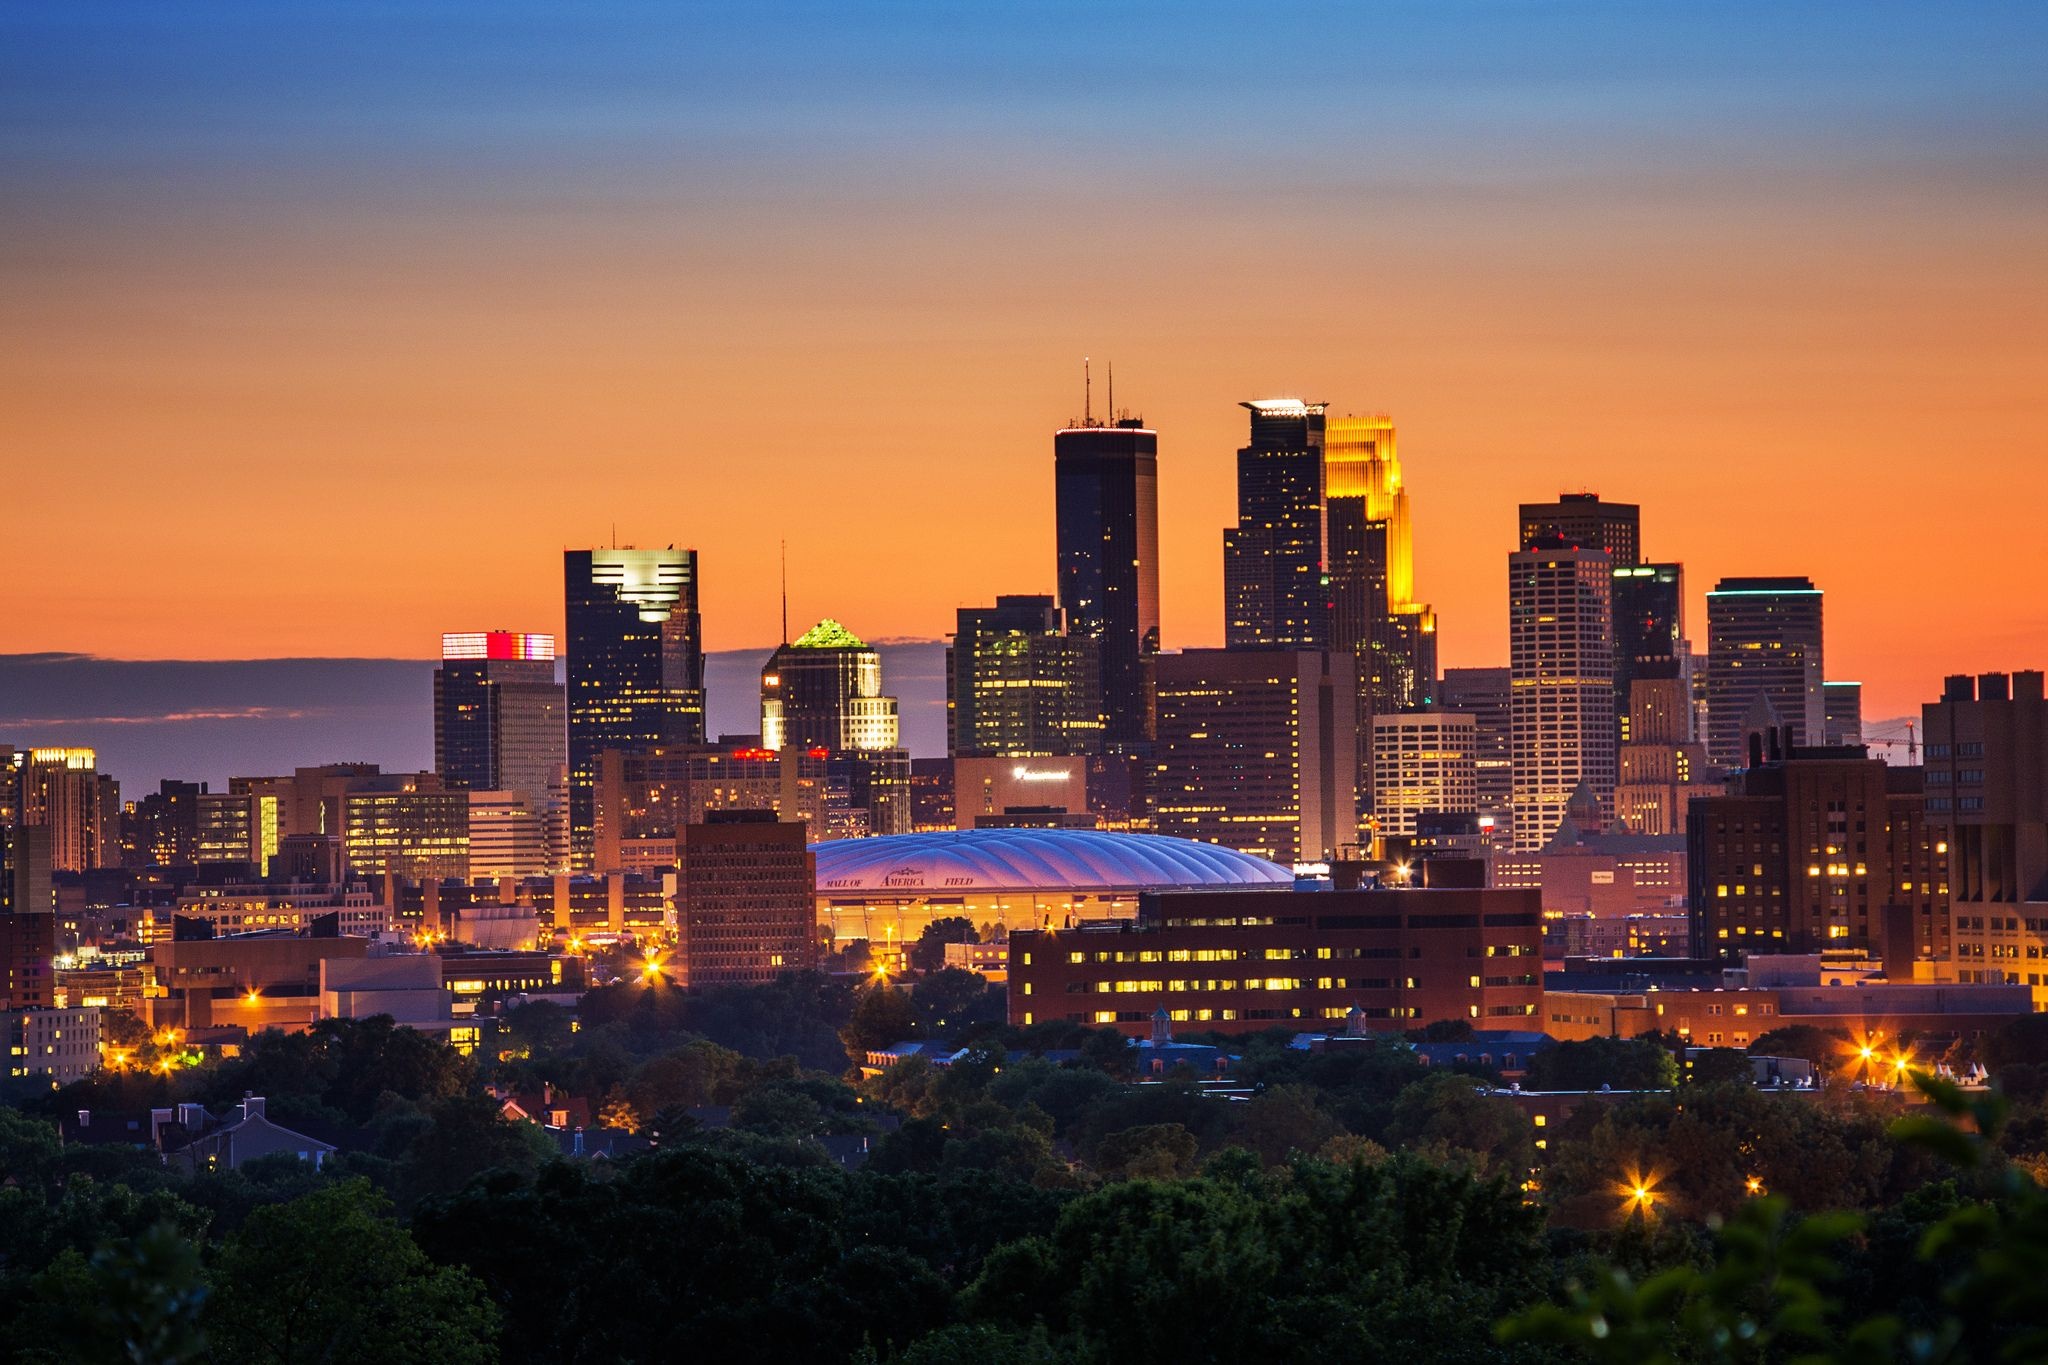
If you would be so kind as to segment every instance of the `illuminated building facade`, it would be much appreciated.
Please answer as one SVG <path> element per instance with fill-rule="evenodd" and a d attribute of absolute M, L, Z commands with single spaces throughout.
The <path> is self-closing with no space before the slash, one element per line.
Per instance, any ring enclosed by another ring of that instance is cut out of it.
<path fill-rule="evenodd" d="M 469 851 L 469 793 L 444 787 L 433 773 L 388 776 L 371 788 L 352 791 L 344 798 L 342 828 L 343 850 L 348 866 L 361 875 L 387 874 L 419 880 L 467 879 Z"/>
<path fill-rule="evenodd" d="M 1367 1027 L 1391 1032 L 1454 1019 L 1490 1029 L 1534 1028 L 1543 1004 L 1541 916 L 1534 892 L 1431 885 L 1427 879 L 1469 869 L 1472 883 L 1484 875 L 1473 864 L 1444 860 L 1424 863 L 1425 886 L 1399 889 L 1235 892 L 1168 892 L 1145 895 L 1136 921 L 1012 933 L 1009 940 L 1009 1019 L 1016 1026 L 1059 1020 L 1142 1035 L 1162 1008 L 1172 1022 L 1228 1033 L 1252 1033 L 1270 1028 L 1327 1029 L 1359 1010 Z"/>
<path fill-rule="evenodd" d="M 1156 659 L 1156 711 L 1152 823 L 1155 832 L 1231 847 L 1280 862 L 1326 859 L 1359 841 L 1358 787 L 1362 754 L 1357 717 L 1356 659 L 1350 652 L 1276 650 L 1192 650 Z"/>
<path fill-rule="evenodd" d="M 1323 471 L 1326 404 L 1272 398 L 1242 403 L 1250 413 L 1250 442 L 1237 453 L 1237 525 L 1224 531 L 1225 647 L 1235 650 L 1270 648 L 1320 649 L 1328 645 L 1331 630 Z"/>
<path fill-rule="evenodd" d="M 1328 416 L 1325 420 L 1323 466 L 1332 647 L 1358 651 L 1361 685 L 1367 690 L 1360 714 L 1369 715 L 1428 708 L 1436 699 L 1436 618 L 1430 606 L 1415 599 L 1412 525 L 1408 491 L 1404 486 L 1392 418 L 1385 416 Z"/>
<path fill-rule="evenodd" d="M 198 800 L 206 791 L 205 784 L 166 779 L 160 782 L 158 791 L 126 804 L 122 819 L 122 865 L 131 869 L 189 867 L 197 863 Z"/>
<path fill-rule="evenodd" d="M 195 862 L 201 865 L 245 864 L 261 875 L 267 872 L 282 843 L 280 799 L 275 793 L 231 792 L 203 794 L 196 801 Z"/>
<path fill-rule="evenodd" d="M 1063 633 L 1059 608 L 1047 596 L 1000 596 L 991 608 L 959 608 L 955 636 L 946 656 L 948 683 L 948 748 L 952 755 L 1046 756 L 1088 754 L 1102 747 L 1104 727 L 1098 638 Z"/>
<path fill-rule="evenodd" d="M 1618 750 L 1618 773 L 1614 804 L 1615 819 L 1625 830 L 1638 835 L 1683 835 L 1690 803 L 1694 797 L 1718 794 L 1722 789 L 1719 772 L 1709 761 L 1704 744 L 1692 738 L 1690 686 L 1677 660 L 1639 660 L 1631 686 L 1628 737 Z"/>
<path fill-rule="evenodd" d="M 1616 706 L 1620 723 L 1619 738 L 1624 744 L 1630 741 L 1632 683 L 1645 669 L 1660 677 L 1667 666 L 1676 665 L 1672 675 L 1682 677 L 1689 669 L 1690 650 L 1684 634 L 1682 565 L 1638 563 L 1613 566 L 1612 598 Z M 1688 707 L 1685 739 L 1692 739 Z"/>
<path fill-rule="evenodd" d="M 1472 715 L 1437 711 L 1375 715 L 1371 719 L 1371 775 L 1374 818 L 1379 835 L 1412 836 L 1418 832 L 1418 818 L 1427 814 L 1477 813 L 1478 793 L 1475 757 L 1478 724 Z"/>
<path fill-rule="evenodd" d="M 21 762 L 19 777 L 19 824 L 49 829 L 52 871 L 75 872 L 121 865 L 121 807 L 118 784 L 112 776 L 96 771 L 96 751 L 87 747 L 31 747 Z"/>
<path fill-rule="evenodd" d="M 1752 710 L 1761 702 L 1781 726 L 1790 726 L 1795 746 L 1814 745 L 1825 733 L 1823 634 L 1823 594 L 1807 577 L 1725 578 L 1707 595 L 1708 631 L 1708 751 L 1715 763 L 1727 768 L 1741 767 L 1747 756 L 1746 734 Z"/>
<path fill-rule="evenodd" d="M 1914 962 L 1941 962 L 1950 956 L 1948 843 L 1929 821 L 1920 769 L 1892 767 L 1860 748 L 1778 747 L 1731 778 L 1729 794 L 1693 800 L 1688 821 L 1689 900 L 1695 957 L 1733 958 L 1746 952 L 1795 954 L 1845 950 L 1882 958 L 1893 980 L 1912 979 Z"/>
<path fill-rule="evenodd" d="M 678 829 L 677 949 L 671 961 L 680 984 L 691 987 L 770 984 L 783 974 L 812 971 L 817 960 L 816 873 L 803 822 L 778 820 L 771 811 L 721 811 Z"/>
<path fill-rule="evenodd" d="M 0 1012 L 0 1051 L 6 1055 L 8 1079 L 18 1081 L 34 1078 L 47 1081 L 53 1089 L 85 1079 L 101 1066 L 101 1010 L 95 1007 L 22 1009 Z"/>
<path fill-rule="evenodd" d="M 1575 790 L 1584 782 L 1604 805 L 1612 799 L 1616 777 L 1611 604 L 1611 565 L 1607 551 L 1559 544 L 1518 551 L 1509 556 L 1512 806 L 1514 847 L 1521 849 L 1541 848 L 1551 840 Z"/>
<path fill-rule="evenodd" d="M 2048 707 L 2041 670 L 1946 678 L 1940 700 L 1922 705 L 1927 815 L 1948 850 L 1956 977 L 1963 982 L 2001 982 L 2031 986 L 2037 1008 L 2048 1008 Z"/>
<path fill-rule="evenodd" d="M 592 806 L 597 755 L 607 748 L 626 751 L 655 746 L 704 742 L 704 678 L 697 553 L 688 549 L 609 549 L 565 551 L 565 574 L 571 858 L 576 867 L 588 867 L 593 844 Z"/>
<path fill-rule="evenodd" d="M 818 836 L 823 833 L 827 792 L 826 751 L 791 749 L 779 752 L 756 746 L 690 745 L 635 752 L 606 751 L 599 759 L 595 807 L 596 834 L 595 865 L 600 872 L 670 870 L 676 865 L 678 829 L 706 821 L 715 811 L 766 810 L 786 821 L 802 821 Z"/>
<path fill-rule="evenodd" d="M 552 635 L 491 631 L 443 634 L 442 663 L 435 673 L 435 770 L 450 787 L 522 794 L 537 809 L 560 802 L 566 796 L 566 691 L 555 679 L 555 642 Z"/>
<path fill-rule="evenodd" d="M 816 624 L 795 642 L 778 647 L 763 670 L 761 680 L 761 743 L 767 750 L 823 748 L 831 750 L 894 750 L 899 742 L 898 700 L 882 694 L 880 654 L 836 621 L 828 618 Z"/>
<path fill-rule="evenodd" d="M 953 761 L 955 789 L 952 805 L 958 828 L 971 829 L 1000 818 L 1013 809 L 1029 809 L 1041 812 L 1058 810 L 1081 816 L 1089 812 L 1088 786 L 1089 760 L 1081 756 L 1051 757 L 962 756 Z"/>
<path fill-rule="evenodd" d="M 1492 830 L 1504 837 L 1512 832 L 1513 757 L 1512 738 L 1513 694 L 1510 669 L 1503 667 L 1444 669 L 1440 686 L 1443 709 L 1472 716 L 1474 723 L 1474 762 L 1478 813 L 1493 820 Z"/>
<path fill-rule="evenodd" d="M 1135 745 L 1146 737 L 1145 660 L 1160 648 L 1157 482 L 1157 435 L 1138 419 L 1120 418 L 1112 425 L 1096 425 L 1090 418 L 1055 433 L 1055 476 L 1058 601 L 1070 636 L 1095 641 L 1104 742 L 1113 746 Z"/>
<path fill-rule="evenodd" d="M 0 1010 L 43 1009 L 53 1004 L 53 961 L 56 951 L 57 920 L 51 876 L 50 831 L 42 827 L 0 827 Z"/>
<path fill-rule="evenodd" d="M 550 855 L 547 815 L 522 791 L 468 791 L 466 879 L 535 876 L 553 871 L 557 865 Z"/>

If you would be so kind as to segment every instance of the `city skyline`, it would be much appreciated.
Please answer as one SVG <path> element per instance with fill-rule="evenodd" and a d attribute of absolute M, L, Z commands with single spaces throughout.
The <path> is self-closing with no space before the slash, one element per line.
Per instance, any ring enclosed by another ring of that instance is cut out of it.
<path fill-rule="evenodd" d="M 1871 716 L 1908 715 L 1947 675 L 2038 655 L 2048 614 L 2024 593 L 1958 598 L 1956 584 L 2028 582 L 2044 559 L 2027 513 L 2048 490 L 2040 455 L 2035 176 L 2048 103 L 2026 69 L 2043 17 L 2015 8 L 1863 24 L 1851 13 L 1615 16 L 1595 44 L 1521 13 L 1277 16 L 1261 42 L 1373 54 L 1373 82 L 1314 75 L 1284 92 L 1240 72 L 1229 26 L 1202 12 L 1165 32 L 1148 15 L 1083 12 L 1040 35 L 1004 15 L 813 20 L 804 31 L 651 21 L 637 53 L 597 28 L 523 15 L 484 53 L 454 9 L 403 22 L 308 9 L 287 33 L 230 6 L 217 27 L 133 11 L 113 19 L 128 44 L 55 8 L 6 18 L 7 209 L 0 336 L 16 355 L 0 404 L 23 507 L 20 553 L 60 569 L 3 590 L 12 651 L 75 650 L 119 658 L 428 657 L 439 632 L 463 621 L 554 628 L 551 556 L 573 546 L 690 544 L 703 555 L 705 647 L 771 649 L 778 619 L 776 541 L 787 538 L 793 613 L 842 619 L 868 639 L 942 638 L 958 607 L 1056 589 L 1048 434 L 1081 411 L 1081 356 L 1123 363 L 1116 399 L 1158 432 L 1163 647 L 1222 643 L 1220 528 L 1231 524 L 1242 398 L 1293 394 L 1400 424 L 1420 592 L 1438 613 L 1441 667 L 1505 662 L 1498 556 L 1514 541 L 1516 504 L 1580 490 L 1641 505 L 1658 557 L 1687 565 L 1690 622 L 1719 578 L 1803 573 L 1829 591 L 1830 668 L 1864 682 Z M 1935 460 L 1973 534 L 1941 548 L 1912 528 Z M 309 528 L 350 538 L 350 575 L 317 574 L 302 552 Z M 404 31 L 418 59 L 353 65 L 349 54 Z M 225 575 L 202 547 L 231 529 L 241 572 Z M 423 534 L 416 508 L 451 516 L 477 534 Z M 94 572 L 66 548 L 88 507 Z M 974 502 L 948 477 L 971 461 Z M 900 530 L 867 554 L 870 524 Z"/>

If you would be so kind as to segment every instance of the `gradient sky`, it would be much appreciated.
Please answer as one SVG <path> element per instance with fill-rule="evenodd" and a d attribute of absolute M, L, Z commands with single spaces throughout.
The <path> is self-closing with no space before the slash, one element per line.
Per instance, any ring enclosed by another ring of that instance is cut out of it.
<path fill-rule="evenodd" d="M 443 628 L 560 628 L 560 548 L 607 541 L 699 547 L 710 645 L 764 647 L 776 639 L 776 541 L 788 538 L 793 616 L 836 615 L 873 638 L 942 635 L 957 605 L 1052 587 L 1051 430 L 1080 408 L 1080 357 L 1117 362 L 1119 399 L 1160 429 L 1165 633 L 1170 648 L 1220 639 L 1220 549 L 1245 398 L 1288 393 L 1395 415 L 1416 508 L 1419 586 L 1440 612 L 1447 665 L 1505 660 L 1505 566 L 1517 501 L 1576 489 L 1643 503 L 1647 552 L 1687 564 L 1692 635 L 1705 643 L 1699 595 L 1720 574 L 1809 573 L 1827 590 L 1829 673 L 1866 680 L 1870 715 L 1907 713 L 1950 671 L 2048 664 L 2048 6 L 1576 4 L 1156 5 L 107 3 L 0 4 L 0 441 L 6 477 L 1 647 L 144 658 L 431 655 Z"/>

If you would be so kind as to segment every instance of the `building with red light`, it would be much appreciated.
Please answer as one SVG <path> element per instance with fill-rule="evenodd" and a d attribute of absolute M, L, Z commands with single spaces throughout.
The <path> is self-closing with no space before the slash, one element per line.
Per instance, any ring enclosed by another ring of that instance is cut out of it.
<path fill-rule="evenodd" d="M 1018 1026 L 1055 1020 L 1145 1034 L 1162 1007 L 1172 1022 L 1225 1032 L 1250 1033 L 1277 1026 L 1327 1030 L 1359 1010 L 1367 1027 L 1395 1031 L 1453 1019 L 1490 1029 L 1535 1028 L 1542 1013 L 1542 921 L 1536 893 L 1451 884 L 1479 881 L 1478 865 L 1447 860 L 1424 863 L 1425 886 L 1395 889 L 1174 891 L 1145 895 L 1136 920 L 1087 925 L 1071 930 L 1012 931 L 1009 942 L 1009 1020 Z"/>

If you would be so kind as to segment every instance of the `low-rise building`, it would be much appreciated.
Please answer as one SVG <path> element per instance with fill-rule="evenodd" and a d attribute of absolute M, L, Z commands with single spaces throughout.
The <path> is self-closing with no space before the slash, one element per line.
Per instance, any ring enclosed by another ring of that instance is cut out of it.
<path fill-rule="evenodd" d="M 23 1009 L 0 1013 L 0 1042 L 4 1042 L 7 1064 L 7 1078 L 12 1081 L 46 1080 L 53 1088 L 84 1079 L 101 1065 L 101 1011 L 96 1007 Z"/>
<path fill-rule="evenodd" d="M 1541 919 L 1534 892 L 1484 889 L 1479 864 L 1440 860 L 1423 863 L 1423 885 L 1395 889 L 1160 892 L 1142 896 L 1137 919 L 1064 930 L 1014 931 L 1010 938 L 1009 1020 L 1017 1025 L 1061 1019 L 1144 1035 L 1161 1008 L 1170 1021 L 1225 1032 L 1255 1032 L 1269 1027 L 1343 1020 L 1356 1008 L 1372 1028 L 1397 1030 L 1453 1018 L 1493 1028 L 1526 1027 L 1542 1014 Z"/>

